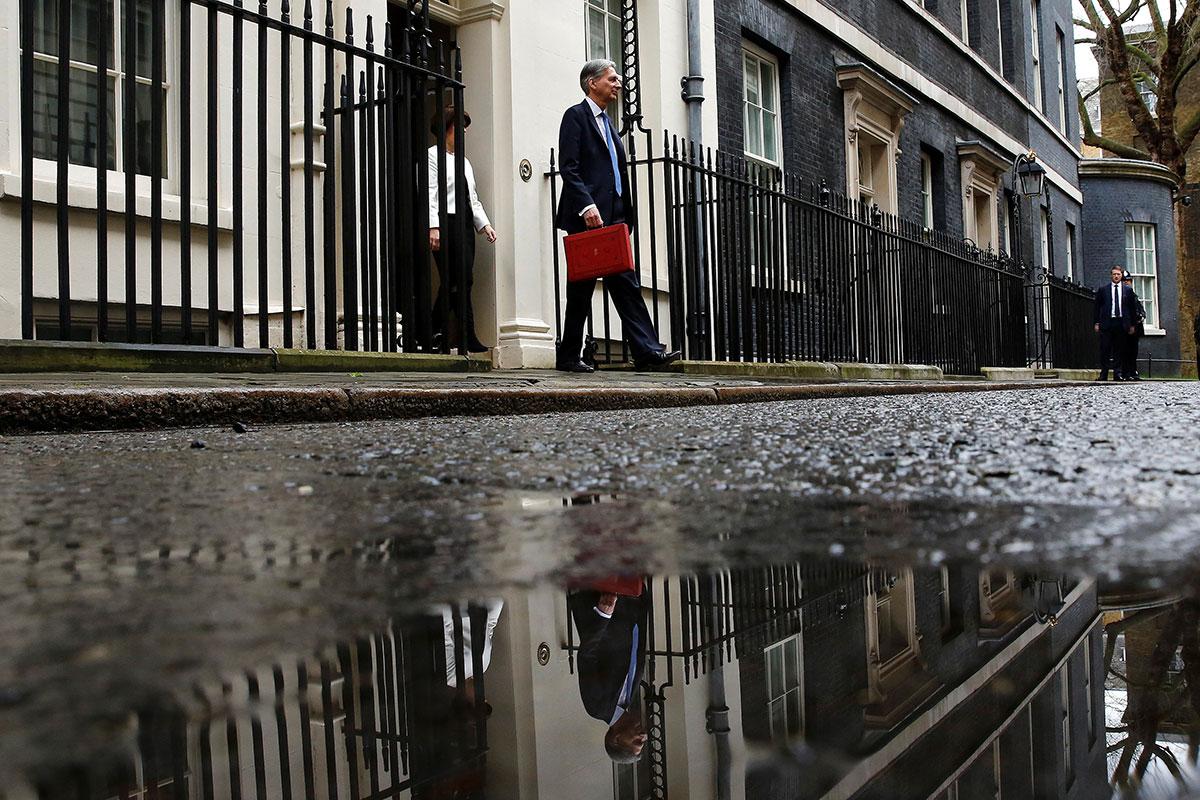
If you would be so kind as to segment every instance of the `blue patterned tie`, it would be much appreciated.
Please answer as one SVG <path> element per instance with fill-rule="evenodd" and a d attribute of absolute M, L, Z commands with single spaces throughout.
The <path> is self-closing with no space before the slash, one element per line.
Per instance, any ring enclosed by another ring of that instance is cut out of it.
<path fill-rule="evenodd" d="M 611 123 L 606 113 L 602 112 L 600 115 L 603 120 L 606 141 L 611 160 L 615 184 L 615 189 L 618 196 L 622 196 L 622 183 L 617 154 L 614 143 L 612 133 Z"/>

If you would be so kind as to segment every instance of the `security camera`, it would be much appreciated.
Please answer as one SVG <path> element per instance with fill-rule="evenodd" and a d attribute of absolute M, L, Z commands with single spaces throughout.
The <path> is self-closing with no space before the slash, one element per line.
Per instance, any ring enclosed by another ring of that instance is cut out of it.
<path fill-rule="evenodd" d="M 1188 207 L 1192 204 L 1192 198 L 1190 195 L 1186 195 L 1181 198 L 1180 202 L 1183 206 Z"/>

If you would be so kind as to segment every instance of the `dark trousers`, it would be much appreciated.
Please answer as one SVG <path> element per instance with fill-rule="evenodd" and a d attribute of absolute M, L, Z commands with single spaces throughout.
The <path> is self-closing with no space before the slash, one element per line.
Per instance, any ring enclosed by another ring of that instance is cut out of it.
<path fill-rule="evenodd" d="M 475 233 L 472 220 L 467 220 L 465 241 L 459 242 L 457 214 L 449 214 L 447 228 L 441 230 L 440 249 L 433 254 L 439 275 L 439 291 L 433 307 L 432 320 L 433 332 L 447 335 L 445 328 L 447 314 L 457 316 L 459 300 L 459 275 L 456 258 L 456 247 L 464 248 L 466 304 L 466 321 L 467 335 L 472 341 L 475 337 L 471 291 L 473 284 L 473 264 L 476 250 Z M 444 312 L 442 303 L 446 304 Z"/>
<path fill-rule="evenodd" d="M 606 287 L 623 325 L 624 336 L 630 343 L 633 357 L 637 359 L 661 349 L 653 323 L 642 297 L 640 283 L 635 271 L 604 278 Z M 589 316 L 596 279 L 567 283 L 563 333 L 558 357 L 560 361 L 570 361 L 579 358 L 582 350 L 584 327 Z M 624 221 L 622 217 L 608 224 Z"/>
<path fill-rule="evenodd" d="M 1137 366 L 1140 340 L 1143 334 L 1143 326 L 1140 324 L 1135 326 L 1133 335 L 1126 333 L 1125 337 L 1125 344 L 1122 355 L 1122 374 L 1126 377 L 1131 377 L 1137 373 Z"/>
<path fill-rule="evenodd" d="M 1123 368 L 1123 359 L 1127 334 L 1125 327 L 1121 318 L 1104 320 L 1100 324 L 1100 367 L 1101 377 L 1106 377 L 1111 366 L 1115 376 L 1121 376 Z"/>

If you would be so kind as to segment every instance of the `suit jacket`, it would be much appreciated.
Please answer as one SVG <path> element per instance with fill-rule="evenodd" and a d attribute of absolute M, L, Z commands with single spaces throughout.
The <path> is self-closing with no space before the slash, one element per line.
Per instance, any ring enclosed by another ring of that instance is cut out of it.
<path fill-rule="evenodd" d="M 590 205 L 595 204 L 605 224 L 612 224 L 617 197 L 611 160 L 606 141 L 595 122 L 590 106 L 586 100 L 567 109 L 560 124 L 559 139 L 559 169 L 564 183 L 557 213 L 557 227 L 569 233 L 581 232 L 587 228 L 579 213 Z M 632 228 L 634 224 L 634 217 L 626 154 L 620 139 L 614 130 L 613 140 L 622 181 L 622 194 L 627 224 Z"/>
<path fill-rule="evenodd" d="M 1095 293 L 1094 322 L 1098 324 L 1106 324 L 1111 318 L 1112 286 L 1111 282 L 1098 288 Z M 1121 316 L 1123 327 L 1127 329 L 1135 324 L 1134 319 L 1138 300 L 1132 289 L 1121 284 Z"/>
<path fill-rule="evenodd" d="M 647 634 L 646 605 L 642 598 L 619 597 L 611 619 L 605 619 L 594 609 L 600 594 L 594 591 L 579 591 L 568 596 L 568 604 L 580 638 L 580 648 L 578 654 L 578 678 L 581 698 L 588 715 L 609 724 L 614 715 L 629 669 L 634 623 L 639 627 L 637 662 L 631 696 L 640 681 L 644 670 Z"/>

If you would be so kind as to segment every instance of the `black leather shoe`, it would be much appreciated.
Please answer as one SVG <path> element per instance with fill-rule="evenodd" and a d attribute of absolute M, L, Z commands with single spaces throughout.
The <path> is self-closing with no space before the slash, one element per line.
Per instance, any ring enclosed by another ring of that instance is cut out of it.
<path fill-rule="evenodd" d="M 578 359 L 573 362 L 557 362 L 555 370 L 574 373 L 593 373 L 595 369 Z"/>
<path fill-rule="evenodd" d="M 639 358 L 634 358 L 634 364 L 636 369 L 641 370 L 649 368 L 665 366 L 681 358 L 681 352 L 677 350 L 668 352 L 664 350 L 651 352 Z"/>

